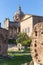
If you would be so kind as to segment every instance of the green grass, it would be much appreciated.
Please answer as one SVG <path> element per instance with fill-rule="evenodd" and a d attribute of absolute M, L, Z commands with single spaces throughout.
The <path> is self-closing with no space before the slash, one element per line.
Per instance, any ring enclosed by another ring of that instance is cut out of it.
<path fill-rule="evenodd" d="M 9 58 L 1 58 L 3 59 L 0 63 L 0 65 L 20 65 L 27 62 L 30 62 L 32 59 L 30 55 L 23 55 L 19 56 L 15 55 L 13 59 Z"/>
<path fill-rule="evenodd" d="M 30 49 L 25 49 L 24 52 L 19 51 L 17 52 L 10 52 L 12 51 L 8 52 L 9 57 L 10 56 L 14 58 L 6 58 L 0 57 L 0 59 L 3 59 L 1 60 L 0 61 L 0 65 L 20 65 L 31 61 L 32 59 L 30 53 Z"/>
<path fill-rule="evenodd" d="M 30 48 L 26 48 L 24 51 L 24 52 L 29 53 L 30 53 Z"/>

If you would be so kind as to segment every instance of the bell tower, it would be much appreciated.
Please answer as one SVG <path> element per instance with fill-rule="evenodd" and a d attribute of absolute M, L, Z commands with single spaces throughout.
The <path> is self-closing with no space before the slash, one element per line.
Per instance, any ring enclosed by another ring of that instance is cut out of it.
<path fill-rule="evenodd" d="M 8 30 L 9 26 L 9 20 L 10 22 L 9 18 L 5 18 L 4 23 L 4 28 Z"/>

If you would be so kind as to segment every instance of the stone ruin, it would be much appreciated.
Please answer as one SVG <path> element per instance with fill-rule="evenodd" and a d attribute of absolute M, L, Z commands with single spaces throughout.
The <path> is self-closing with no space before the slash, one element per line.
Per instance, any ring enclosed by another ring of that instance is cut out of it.
<path fill-rule="evenodd" d="M 7 55 L 7 51 L 8 45 L 8 31 L 2 28 L 0 28 L 0 55 L 5 56 Z"/>
<path fill-rule="evenodd" d="M 32 42 L 30 46 L 32 59 L 33 59 L 33 62 L 36 62 L 40 64 L 43 64 L 43 22 L 39 22 L 41 23 L 37 23 L 34 27 L 32 35 Z"/>

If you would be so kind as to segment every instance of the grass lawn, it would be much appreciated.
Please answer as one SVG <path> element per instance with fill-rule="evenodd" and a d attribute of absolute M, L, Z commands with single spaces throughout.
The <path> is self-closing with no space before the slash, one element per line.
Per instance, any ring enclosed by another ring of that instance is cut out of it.
<path fill-rule="evenodd" d="M 2 58 L 1 56 L 2 60 L 0 61 L 0 65 L 20 65 L 27 62 L 30 62 L 32 59 L 30 55 L 24 55 L 18 56 L 20 55 L 17 56 L 16 54 L 13 59 L 9 58 Z"/>
<path fill-rule="evenodd" d="M 19 65 L 23 64 L 27 62 L 30 62 L 32 59 L 29 51 L 31 50 L 28 49 L 23 52 L 18 51 L 20 52 L 8 52 L 8 55 L 12 57 L 14 58 L 6 58 L 0 57 L 0 65 Z"/>

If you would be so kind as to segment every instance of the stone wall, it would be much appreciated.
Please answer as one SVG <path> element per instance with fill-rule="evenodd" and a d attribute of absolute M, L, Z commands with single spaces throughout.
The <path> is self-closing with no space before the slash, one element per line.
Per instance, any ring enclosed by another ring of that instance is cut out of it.
<path fill-rule="evenodd" d="M 8 31 L 2 28 L 0 28 L 0 55 L 6 56 L 7 55 L 8 43 Z"/>
<path fill-rule="evenodd" d="M 43 22 L 39 22 L 41 23 L 37 23 L 34 27 L 32 35 L 32 42 L 30 47 L 31 51 L 32 58 L 34 62 L 40 63 L 43 64 Z"/>

